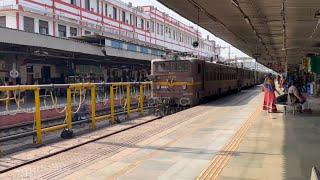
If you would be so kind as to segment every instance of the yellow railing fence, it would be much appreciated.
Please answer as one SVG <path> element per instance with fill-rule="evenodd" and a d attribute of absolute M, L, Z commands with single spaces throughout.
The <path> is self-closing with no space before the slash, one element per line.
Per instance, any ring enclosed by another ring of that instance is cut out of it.
<path fill-rule="evenodd" d="M 1 86 L 0 87 L 0 92 L 8 95 L 4 98 L 0 99 L 0 101 L 4 101 L 7 110 L 12 99 L 9 94 L 12 92 L 14 94 L 19 91 L 26 91 L 33 92 L 34 98 L 34 116 L 36 140 L 37 145 L 42 143 L 42 137 L 43 133 L 46 133 L 67 128 L 68 129 L 72 129 L 72 120 L 73 114 L 77 113 L 85 101 L 86 94 L 90 94 L 91 129 L 96 129 L 96 122 L 104 120 L 110 120 L 111 125 L 115 123 L 116 114 L 116 95 L 118 102 L 122 108 L 121 102 L 124 101 L 123 109 L 125 114 L 129 117 L 132 112 L 139 112 L 143 115 L 144 101 L 151 96 L 151 82 L 118 82 L 116 83 L 87 83 L 65 84 L 32 85 Z M 41 89 L 50 89 L 50 94 L 52 101 L 52 106 L 56 108 L 57 99 L 56 101 L 52 95 L 55 88 L 62 88 L 66 90 L 66 102 L 64 110 L 60 112 L 65 114 L 65 121 L 61 124 L 44 128 L 42 127 L 41 110 Z M 103 89 L 105 96 L 103 99 L 105 102 L 109 102 L 109 106 L 110 110 L 109 114 L 97 116 L 97 89 Z M 137 109 L 132 109 L 132 102 L 135 96 L 138 104 Z M 75 97 L 79 95 L 79 101 L 76 102 Z M 73 109 L 76 107 L 75 103 L 79 103 L 74 113 Z M 109 90 L 109 96 L 107 96 L 107 90 Z M 13 99 L 17 99 L 16 95 Z M 136 91 L 138 86 L 138 92 Z M 73 98 L 74 102 L 71 102 Z"/>

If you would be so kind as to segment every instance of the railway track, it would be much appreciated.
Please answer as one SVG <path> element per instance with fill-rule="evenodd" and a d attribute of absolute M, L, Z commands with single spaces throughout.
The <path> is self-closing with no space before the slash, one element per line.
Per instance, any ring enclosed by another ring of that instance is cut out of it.
<path fill-rule="evenodd" d="M 198 111 L 206 111 L 213 108 L 212 106 L 198 106 L 186 111 L 182 111 L 177 119 L 172 116 L 167 116 L 165 121 L 156 121 L 158 118 L 153 119 L 144 123 L 138 124 L 134 126 L 108 135 L 109 136 L 100 137 L 82 144 L 77 145 L 62 151 L 32 160 L 19 165 L 13 166 L 7 169 L 0 171 L 0 173 L 7 172 L 9 173 L 18 168 L 20 173 L 13 173 L 12 178 L 22 178 L 18 175 L 27 174 L 29 178 L 52 179 L 81 167 L 86 164 L 91 163 L 97 160 L 110 157 L 128 147 L 134 147 L 136 143 L 140 142 L 165 130 L 173 127 L 184 122 L 186 119 L 190 119 L 199 116 Z M 234 102 L 229 105 L 236 105 L 256 94 L 247 93 L 244 97 L 232 96 L 217 100 L 215 103 L 218 106 L 222 106 L 227 102 L 226 98 L 235 98 Z M 27 163 L 31 166 L 26 167 Z M 55 155 L 55 158 L 49 158 Z M 36 172 L 36 174 L 32 174 L 31 172 Z"/>
<path fill-rule="evenodd" d="M 26 122 L 28 123 L 18 124 L 13 126 L 5 127 L 0 128 L 0 143 L 2 142 L 6 142 L 12 140 L 29 136 L 34 136 L 35 134 L 34 122 Z M 65 116 L 60 116 L 62 117 L 48 119 L 42 122 L 42 126 L 43 128 L 50 127 L 62 124 L 65 120 Z M 86 113 L 86 117 L 85 120 L 81 120 L 73 121 L 72 124 L 73 126 L 77 126 L 77 125 L 86 123 L 90 123 L 90 113 Z M 99 116 L 106 115 L 111 112 L 107 110 L 99 110 L 96 112 L 96 116 Z M 117 105 L 116 110 L 116 115 L 122 115 L 126 114 L 123 110 L 123 108 Z M 133 103 L 132 108 L 137 108 L 138 104 L 134 104 Z M 152 107 L 148 106 L 143 107 L 146 109 L 150 109 Z"/>

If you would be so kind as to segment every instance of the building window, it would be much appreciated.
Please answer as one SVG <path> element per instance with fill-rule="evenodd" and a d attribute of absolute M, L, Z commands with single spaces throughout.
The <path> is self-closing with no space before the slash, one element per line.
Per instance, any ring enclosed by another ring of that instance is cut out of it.
<path fill-rule="evenodd" d="M 125 11 L 122 11 L 122 22 L 126 23 L 125 22 Z"/>
<path fill-rule="evenodd" d="M 148 48 L 142 47 L 140 47 L 140 52 L 144 54 L 148 54 Z"/>
<path fill-rule="evenodd" d="M 6 16 L 0 16 L 0 27 L 6 27 Z"/>
<path fill-rule="evenodd" d="M 75 5 L 77 5 L 77 1 L 75 0 L 70 0 L 70 4 Z"/>
<path fill-rule="evenodd" d="M 115 7 L 113 7 L 113 19 L 117 20 L 117 8 Z"/>
<path fill-rule="evenodd" d="M 160 34 L 160 26 L 158 22 L 157 24 L 157 29 L 156 27 L 157 31 L 157 34 Z"/>
<path fill-rule="evenodd" d="M 151 20 L 150 27 L 151 32 L 154 32 L 154 22 L 152 21 Z"/>
<path fill-rule="evenodd" d="M 100 7 L 99 9 L 100 5 L 100 4 L 99 0 L 96 1 L 97 6 L 96 4 L 97 10 L 98 15 L 100 11 Z"/>
<path fill-rule="evenodd" d="M 127 47 L 128 50 L 131 51 L 136 52 L 137 50 L 137 46 L 132 44 L 128 44 Z"/>
<path fill-rule="evenodd" d="M 160 34 L 163 35 L 164 33 L 164 26 L 162 24 L 160 27 Z"/>
<path fill-rule="evenodd" d="M 108 16 L 108 6 L 109 5 L 105 4 L 105 16 Z"/>
<path fill-rule="evenodd" d="M 130 25 L 133 25 L 133 16 L 134 15 L 130 14 Z"/>
<path fill-rule="evenodd" d="M 176 38 L 176 33 L 174 29 L 173 31 L 173 40 L 177 39 Z"/>
<path fill-rule="evenodd" d="M 58 24 L 58 36 L 61 37 L 66 37 L 66 26 Z"/>
<path fill-rule="evenodd" d="M 112 48 L 121 49 L 123 48 L 123 43 L 121 41 L 113 40 L 111 42 L 111 46 Z"/>
<path fill-rule="evenodd" d="M 77 28 L 71 27 L 70 28 L 70 36 L 77 36 L 78 35 L 77 30 Z"/>
<path fill-rule="evenodd" d="M 90 0 L 85 0 L 85 8 L 86 10 L 90 10 Z"/>
<path fill-rule="evenodd" d="M 141 29 L 145 30 L 144 29 L 144 21 L 145 20 L 141 19 Z"/>
<path fill-rule="evenodd" d="M 136 17 L 135 20 L 135 26 L 138 27 L 138 17 Z"/>
<path fill-rule="evenodd" d="M 32 32 L 33 34 L 34 30 L 34 19 L 29 17 L 24 17 L 24 30 L 27 32 Z"/>
<path fill-rule="evenodd" d="M 85 31 L 84 34 L 87 35 L 91 35 L 91 32 L 89 31 Z"/>
<path fill-rule="evenodd" d="M 49 27 L 47 26 L 49 26 L 47 21 L 39 20 L 39 33 L 44 35 L 48 35 L 49 33 Z"/>
<path fill-rule="evenodd" d="M 149 21 L 146 21 L 146 29 L 149 30 L 150 26 Z"/>

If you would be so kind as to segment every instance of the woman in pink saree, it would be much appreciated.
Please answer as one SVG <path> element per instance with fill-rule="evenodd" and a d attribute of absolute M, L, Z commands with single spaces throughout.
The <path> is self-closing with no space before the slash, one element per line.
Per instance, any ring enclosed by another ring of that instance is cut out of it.
<path fill-rule="evenodd" d="M 274 80 L 272 76 L 272 74 L 268 74 L 266 78 L 263 86 L 264 94 L 263 110 L 267 110 L 270 114 L 271 113 L 277 112 L 277 109 L 275 104 L 276 100 L 275 92 L 276 90 Z"/>

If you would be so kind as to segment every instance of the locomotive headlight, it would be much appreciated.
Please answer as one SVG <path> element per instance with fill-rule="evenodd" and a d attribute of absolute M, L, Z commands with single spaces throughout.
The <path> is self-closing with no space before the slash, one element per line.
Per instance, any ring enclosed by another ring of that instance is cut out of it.
<path fill-rule="evenodd" d="M 160 89 L 160 85 L 157 85 L 156 88 L 157 89 L 159 90 Z"/>
<path fill-rule="evenodd" d="M 187 85 L 183 85 L 182 87 L 184 91 L 185 90 L 187 89 Z"/>

